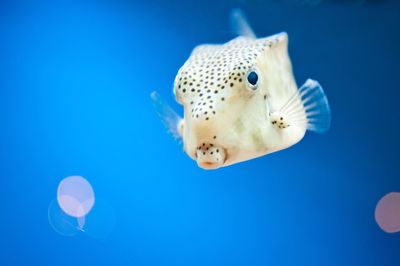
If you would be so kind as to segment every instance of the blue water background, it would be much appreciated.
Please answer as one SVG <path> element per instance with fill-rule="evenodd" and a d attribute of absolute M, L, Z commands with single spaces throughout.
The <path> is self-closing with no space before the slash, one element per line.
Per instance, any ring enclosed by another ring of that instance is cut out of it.
<path fill-rule="evenodd" d="M 399 110 L 400 4 L 396 1 L 322 1 L 318 4 L 298 1 L 147 1 L 1 1 L 0 9 L 0 265 L 298 265 L 400 265 L 400 234 L 385 234 L 374 221 L 374 211 L 377 201 L 388 192 L 400 190 L 400 114 Z M 229 12 L 235 7 L 242 7 L 259 37 L 285 31 L 289 33 L 289 49 L 297 82 L 300 86 L 309 77 L 322 83 L 330 101 L 333 117 L 331 130 L 325 135 L 308 134 L 302 142 L 284 151 L 215 171 L 203 171 L 181 151 L 180 146 L 167 135 L 151 106 L 149 93 L 157 89 L 179 110 L 172 96 L 172 85 L 176 73 L 194 46 L 203 43 L 224 43 L 233 37 L 229 29 Z M 57 184 L 68 175 L 82 175 L 90 181 L 97 196 L 107 200 L 114 209 L 116 225 L 112 234 L 104 241 L 82 234 L 65 238 L 54 231 L 48 221 L 47 208 L 56 195 Z"/>

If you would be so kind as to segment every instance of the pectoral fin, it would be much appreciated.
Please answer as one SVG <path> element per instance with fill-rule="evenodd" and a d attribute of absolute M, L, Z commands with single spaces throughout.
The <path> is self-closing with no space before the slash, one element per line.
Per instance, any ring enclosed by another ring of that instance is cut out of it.
<path fill-rule="evenodd" d="M 299 88 L 296 92 L 279 111 L 271 113 L 271 122 L 279 128 L 282 129 L 289 127 L 293 125 L 319 133 L 325 132 L 329 129 L 331 121 L 331 116 L 329 104 L 326 96 L 322 88 L 318 82 L 310 79 L 308 79 L 303 86 Z"/>
<path fill-rule="evenodd" d="M 172 135 L 174 139 L 180 142 L 182 141 L 183 130 L 184 124 L 184 120 L 168 105 L 156 91 L 155 91 L 150 94 L 152 101 L 153 105 L 157 113 L 168 132 L 168 133 Z"/>

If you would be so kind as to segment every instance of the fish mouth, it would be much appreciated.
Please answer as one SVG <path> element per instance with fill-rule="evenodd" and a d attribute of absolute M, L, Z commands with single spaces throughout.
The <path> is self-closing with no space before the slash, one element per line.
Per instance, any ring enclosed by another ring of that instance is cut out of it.
<path fill-rule="evenodd" d="M 199 146 L 197 149 L 196 153 L 195 158 L 199 167 L 207 170 L 219 168 L 223 166 L 227 158 L 227 153 L 225 149 L 217 146 L 204 144 L 206 145 Z"/>
<path fill-rule="evenodd" d="M 223 164 L 224 163 L 207 162 L 201 162 L 197 161 L 198 166 L 203 169 L 208 170 L 216 169 L 220 168 Z"/>

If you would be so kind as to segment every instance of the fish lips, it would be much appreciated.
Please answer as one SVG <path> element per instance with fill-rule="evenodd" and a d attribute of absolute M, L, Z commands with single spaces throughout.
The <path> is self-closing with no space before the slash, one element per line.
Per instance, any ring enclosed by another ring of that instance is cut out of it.
<path fill-rule="evenodd" d="M 208 147 L 203 149 L 201 148 L 197 150 L 195 158 L 199 167 L 208 170 L 212 169 L 216 169 L 222 167 L 226 161 L 227 155 L 226 150 L 220 147 L 216 147 L 215 146 L 211 147 Z"/>

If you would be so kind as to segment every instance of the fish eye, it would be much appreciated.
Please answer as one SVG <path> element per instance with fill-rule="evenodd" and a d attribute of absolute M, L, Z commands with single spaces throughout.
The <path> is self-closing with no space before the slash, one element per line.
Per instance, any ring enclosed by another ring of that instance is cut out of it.
<path fill-rule="evenodd" d="M 257 90 L 259 81 L 259 78 L 256 70 L 250 70 L 247 74 L 247 82 L 249 86 L 253 91 Z"/>

